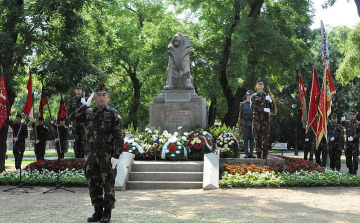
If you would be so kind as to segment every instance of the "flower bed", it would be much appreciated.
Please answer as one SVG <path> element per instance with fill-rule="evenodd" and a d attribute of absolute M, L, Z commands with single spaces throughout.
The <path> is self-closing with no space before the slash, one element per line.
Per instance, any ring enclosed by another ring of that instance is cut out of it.
<path fill-rule="evenodd" d="M 59 160 L 61 161 L 53 160 L 42 160 L 34 162 L 26 166 L 25 170 L 34 171 L 36 170 L 42 172 L 40 171 L 47 170 L 52 171 L 56 171 L 61 170 L 59 171 L 68 170 L 81 170 L 83 171 L 85 167 L 85 162 L 82 160 Z"/>

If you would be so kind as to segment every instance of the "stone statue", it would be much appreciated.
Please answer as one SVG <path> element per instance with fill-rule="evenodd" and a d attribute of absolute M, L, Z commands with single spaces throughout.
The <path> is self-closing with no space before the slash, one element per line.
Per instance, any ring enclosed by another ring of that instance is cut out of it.
<path fill-rule="evenodd" d="M 168 46 L 169 60 L 167 71 L 167 80 L 166 85 L 164 88 L 165 90 L 172 89 L 176 89 L 185 90 L 194 89 L 193 84 L 193 79 L 190 74 L 190 48 L 191 44 L 188 38 L 188 36 L 177 33 L 172 39 Z"/>

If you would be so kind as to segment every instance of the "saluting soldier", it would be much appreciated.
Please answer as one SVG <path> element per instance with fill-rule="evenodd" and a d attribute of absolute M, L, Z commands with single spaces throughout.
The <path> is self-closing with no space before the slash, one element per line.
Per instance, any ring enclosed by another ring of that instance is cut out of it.
<path fill-rule="evenodd" d="M 341 152 L 342 154 L 341 143 L 343 136 L 344 138 L 343 127 L 339 124 L 337 123 L 338 119 L 337 120 L 337 116 L 334 112 L 331 116 L 331 121 L 330 126 L 331 134 L 328 134 L 328 146 L 330 162 L 330 168 L 337 171 L 340 171 L 341 165 Z"/>
<path fill-rule="evenodd" d="M 269 146 L 269 128 L 270 122 L 269 117 L 271 108 L 274 108 L 274 104 L 270 96 L 264 92 L 264 84 L 263 79 L 259 78 L 256 83 L 257 92 L 251 96 L 251 108 L 253 112 L 253 121 L 252 126 L 255 142 L 255 146 L 258 159 L 261 159 L 261 154 L 263 159 L 267 159 L 267 157 Z"/>
<path fill-rule="evenodd" d="M 315 136 L 314 132 L 312 128 L 309 128 L 307 132 L 305 134 L 305 141 L 303 145 L 304 153 L 304 160 L 308 160 L 312 162 L 313 162 L 314 149 L 315 141 Z M 309 155 L 309 160 L 308 157 L 308 153 Z"/>
<path fill-rule="evenodd" d="M 254 136 L 252 132 L 252 125 L 253 113 L 250 106 L 251 95 L 253 94 L 253 90 L 248 90 L 246 94 L 247 99 L 243 102 L 240 103 L 240 113 L 239 118 L 240 116 L 240 122 L 239 124 L 240 128 L 240 132 L 244 141 L 245 158 L 256 158 L 253 154 L 254 148 Z M 250 154 L 248 148 L 250 145 Z"/>
<path fill-rule="evenodd" d="M 58 158 L 59 160 L 64 158 L 64 154 L 67 152 L 68 138 L 67 140 L 69 129 L 65 124 L 66 120 L 65 118 L 61 118 L 59 124 L 59 125 L 54 124 L 54 122 L 50 122 L 53 124 L 55 133 L 55 143 L 58 156 Z"/>
<path fill-rule="evenodd" d="M 75 158 L 84 158 L 85 152 L 85 132 L 84 125 L 85 119 L 83 118 L 76 118 L 76 117 L 71 115 L 71 114 L 83 104 L 82 101 L 85 102 L 85 98 L 82 98 L 83 94 L 82 88 L 79 84 L 74 88 L 75 97 L 70 100 L 68 110 L 69 114 L 70 114 L 70 122 L 72 122 L 71 129 L 72 127 L 72 134 L 74 138 L 74 144 L 73 149 L 74 147 Z"/>
<path fill-rule="evenodd" d="M 36 127 L 37 135 L 37 139 L 35 143 L 35 150 L 34 150 L 36 157 L 37 161 L 42 160 L 44 160 L 45 151 L 46 147 L 46 141 L 49 131 L 48 127 L 45 126 L 43 117 L 39 117 L 39 123 Z M 35 123 L 33 123 L 32 126 L 35 127 Z"/>
<path fill-rule="evenodd" d="M 15 137 L 13 139 L 13 152 L 15 159 L 15 167 L 16 169 L 20 169 L 25 149 L 25 139 L 26 139 L 28 135 L 28 131 L 27 126 L 26 124 L 22 122 L 22 116 L 19 114 L 17 114 L 16 117 L 14 124 L 14 129 L 13 129 Z"/>
<path fill-rule="evenodd" d="M 346 120 L 346 118 L 344 115 L 341 119 L 342 123 L 346 130 L 346 147 L 345 152 L 346 160 L 346 164 L 349 169 L 349 173 L 356 175 L 357 173 L 358 167 L 359 145 L 360 123 L 356 118 L 357 114 L 356 110 L 353 107 L 350 112 L 350 120 Z"/>
<path fill-rule="evenodd" d="M 122 152 L 124 141 L 124 134 L 122 121 L 119 112 L 115 109 L 109 106 L 108 103 L 110 94 L 104 84 L 100 83 L 96 88 L 85 104 L 75 111 L 73 114 L 76 118 L 82 118 L 86 119 L 85 123 L 86 139 L 86 144 L 85 161 L 86 159 L 85 175 L 88 183 L 90 198 L 96 212 L 86 220 L 89 222 L 95 222 L 100 220 L 101 223 L 109 222 L 111 218 L 111 211 L 115 206 L 115 190 L 114 192 L 115 176 L 113 170 L 116 166 L 120 155 Z M 94 107 L 90 107 L 93 95 L 95 100 L 96 106 Z"/>

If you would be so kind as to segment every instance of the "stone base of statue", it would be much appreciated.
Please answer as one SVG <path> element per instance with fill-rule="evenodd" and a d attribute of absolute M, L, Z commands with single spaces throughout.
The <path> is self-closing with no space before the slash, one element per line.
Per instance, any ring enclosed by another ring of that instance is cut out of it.
<path fill-rule="evenodd" d="M 206 128 L 207 120 L 206 100 L 200 96 L 193 90 L 184 90 L 172 89 L 170 90 L 163 90 L 158 96 L 154 97 L 152 102 L 150 105 L 150 112 L 149 126 L 158 129 L 161 133 L 165 130 L 172 134 L 175 132 L 183 132 L 187 131 L 190 127 L 195 126 Z M 179 129 L 181 126 L 181 130 Z"/>

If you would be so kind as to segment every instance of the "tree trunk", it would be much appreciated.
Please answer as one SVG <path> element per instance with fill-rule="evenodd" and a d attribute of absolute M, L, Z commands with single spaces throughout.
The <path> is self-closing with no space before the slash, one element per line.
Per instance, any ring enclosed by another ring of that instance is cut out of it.
<path fill-rule="evenodd" d="M 215 121 L 216 117 L 216 111 L 217 111 L 216 107 L 217 99 L 216 97 L 212 97 L 211 99 L 211 103 L 209 109 L 208 118 L 207 122 L 208 120 L 208 127 L 210 127 L 214 126 Z"/>
<path fill-rule="evenodd" d="M 137 116 L 140 104 L 141 103 L 140 99 L 141 93 L 140 95 L 141 86 L 142 86 L 139 80 L 136 75 L 136 70 L 135 68 L 132 72 L 130 68 L 129 73 L 128 73 L 132 82 L 133 88 L 133 98 L 131 107 L 129 113 L 129 120 L 127 124 L 128 125 L 132 123 L 135 130 L 138 126 L 138 118 Z"/>
<path fill-rule="evenodd" d="M 357 8 L 358 15 L 360 18 L 360 0 L 354 0 Z"/>

